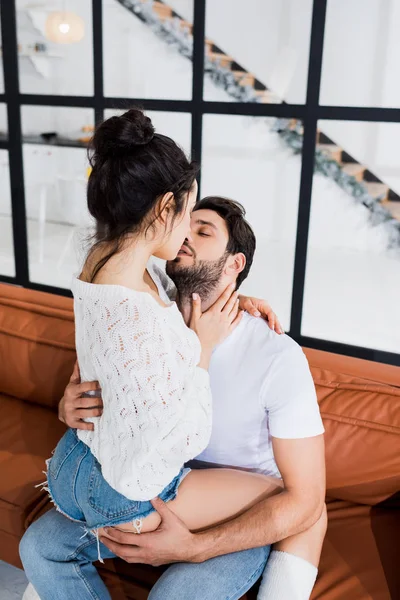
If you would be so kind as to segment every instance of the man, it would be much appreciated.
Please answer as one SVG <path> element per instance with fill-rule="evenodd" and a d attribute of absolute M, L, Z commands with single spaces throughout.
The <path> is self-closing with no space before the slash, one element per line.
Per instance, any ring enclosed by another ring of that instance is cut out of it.
<path fill-rule="evenodd" d="M 312 380 L 305 357 L 298 345 L 286 336 L 279 336 L 268 328 L 264 321 L 245 314 L 239 326 L 213 353 L 209 369 L 213 399 L 213 433 L 208 447 L 198 458 L 202 462 L 253 470 L 283 479 L 282 493 L 260 501 L 238 517 L 200 533 L 191 533 L 160 499 L 154 499 L 153 504 L 162 517 L 162 523 L 156 532 L 137 535 L 110 529 L 102 540 L 109 550 L 127 561 L 157 565 L 173 563 L 157 582 L 149 596 L 150 600 L 215 600 L 240 598 L 257 580 L 264 570 L 272 543 L 274 548 L 264 574 L 262 589 L 262 598 L 275 598 L 274 589 L 287 590 L 283 600 L 309 597 L 314 581 L 326 527 L 323 429 Z M 226 287 L 234 281 L 238 288 L 249 273 L 255 248 L 254 234 L 244 218 L 244 210 L 238 203 L 222 198 L 209 196 L 198 203 L 192 215 L 192 238 L 186 241 L 176 259 L 167 265 L 167 272 L 176 285 L 176 300 L 186 321 L 190 321 L 193 291 L 199 295 L 202 311 L 208 310 Z M 75 372 L 60 404 L 60 418 L 73 427 L 89 428 L 93 425 L 80 419 L 101 414 L 101 405 L 90 410 L 93 401 L 81 397 L 82 392 L 95 388 L 95 384 L 80 384 Z M 56 580 L 59 563 L 46 560 L 44 549 L 38 559 L 49 581 Z M 293 548 L 293 539 L 302 533 L 303 544 Z M 41 544 L 31 541 L 36 551 Z M 165 287 L 171 285 L 165 277 Z"/>

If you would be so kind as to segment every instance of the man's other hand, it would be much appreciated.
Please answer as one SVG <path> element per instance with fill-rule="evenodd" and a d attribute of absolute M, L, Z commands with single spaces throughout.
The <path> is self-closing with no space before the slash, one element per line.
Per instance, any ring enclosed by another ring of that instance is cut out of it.
<path fill-rule="evenodd" d="M 103 405 L 101 397 L 82 397 L 82 395 L 100 390 L 98 382 L 87 382 L 81 383 L 78 361 L 74 364 L 74 369 L 58 408 L 58 416 L 61 421 L 70 427 L 83 430 L 94 430 L 93 423 L 86 422 L 82 419 L 89 417 L 99 417 L 102 413 Z"/>

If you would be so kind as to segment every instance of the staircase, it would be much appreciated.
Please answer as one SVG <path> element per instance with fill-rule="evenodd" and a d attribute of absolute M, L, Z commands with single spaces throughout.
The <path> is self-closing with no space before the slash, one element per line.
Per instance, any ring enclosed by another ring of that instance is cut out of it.
<path fill-rule="evenodd" d="M 372 224 L 385 222 L 390 228 L 389 246 L 400 246 L 400 198 L 398 194 L 321 131 L 317 131 L 315 165 L 316 171 L 332 179 L 356 200 L 370 210 Z M 204 70 L 217 86 L 222 88 L 237 101 L 263 103 L 283 103 L 280 99 L 250 72 L 225 52 L 210 39 L 205 39 L 205 59 Z M 179 53 L 191 60 L 193 55 L 193 40 L 192 25 L 161 0 L 115 0 L 149 26 L 155 34 L 167 43 L 175 46 Z M 294 119 L 277 119 L 272 129 L 296 152 L 301 152 L 303 138 L 303 127 L 301 121 Z"/>

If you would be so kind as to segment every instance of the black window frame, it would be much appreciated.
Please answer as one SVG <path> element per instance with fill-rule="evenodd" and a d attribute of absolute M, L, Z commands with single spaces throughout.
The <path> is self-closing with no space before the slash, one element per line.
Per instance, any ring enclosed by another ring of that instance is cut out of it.
<path fill-rule="evenodd" d="M 94 110 L 96 124 L 104 118 L 104 110 L 123 108 L 130 104 L 136 103 L 148 110 L 190 113 L 192 120 L 192 156 L 201 163 L 203 116 L 207 114 L 237 115 L 296 118 L 303 121 L 304 131 L 292 295 L 290 330 L 288 334 L 303 346 L 374 361 L 400 366 L 400 354 L 303 336 L 301 331 L 313 179 L 317 129 L 317 122 L 322 119 L 376 122 L 400 122 L 400 108 L 329 106 L 319 104 L 327 0 L 314 0 L 313 4 L 306 99 L 305 104 L 273 104 L 205 101 L 203 97 L 206 0 L 194 0 L 193 34 L 194 38 L 192 100 L 168 100 L 141 98 L 118 98 L 104 97 L 103 74 L 103 13 L 102 0 L 92 0 L 94 96 L 65 96 L 22 94 L 19 90 L 16 11 L 15 0 L 1 0 L 1 23 L 5 93 L 0 95 L 0 103 L 6 103 L 8 122 L 8 140 L 0 140 L 0 148 L 8 150 L 9 156 L 12 209 L 12 224 L 14 244 L 15 277 L 0 275 L 0 281 L 50 293 L 72 296 L 70 291 L 63 288 L 31 282 L 29 278 L 29 266 L 22 147 L 21 111 L 22 105 L 77 107 L 90 108 Z"/>

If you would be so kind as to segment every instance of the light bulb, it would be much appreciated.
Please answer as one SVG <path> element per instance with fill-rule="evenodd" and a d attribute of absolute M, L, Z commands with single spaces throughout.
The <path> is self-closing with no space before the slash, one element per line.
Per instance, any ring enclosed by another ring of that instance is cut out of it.
<path fill-rule="evenodd" d="M 59 26 L 59 28 L 60 32 L 64 34 L 68 33 L 70 29 L 70 25 L 67 23 L 61 23 Z"/>
<path fill-rule="evenodd" d="M 51 41 L 57 43 L 66 44 L 80 41 L 84 37 L 85 29 L 85 25 L 83 20 L 80 16 L 72 12 L 56 11 L 50 13 L 47 18 L 45 28 L 46 37 Z"/>

